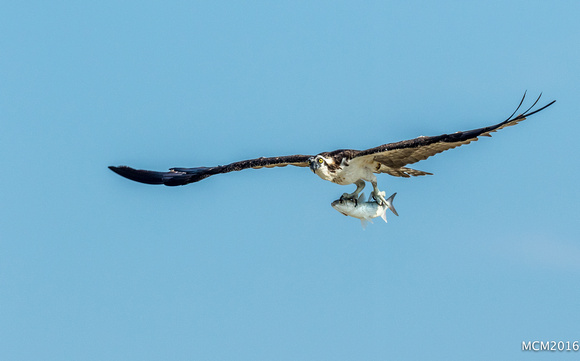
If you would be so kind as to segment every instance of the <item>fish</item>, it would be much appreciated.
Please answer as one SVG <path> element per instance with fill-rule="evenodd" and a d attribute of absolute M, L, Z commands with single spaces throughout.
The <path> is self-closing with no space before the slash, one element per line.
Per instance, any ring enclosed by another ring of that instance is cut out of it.
<path fill-rule="evenodd" d="M 399 215 L 393 205 L 393 200 L 397 193 L 392 194 L 389 198 L 387 198 L 385 203 L 381 205 L 374 200 L 373 200 L 371 195 L 366 203 L 364 200 L 364 193 L 361 194 L 358 199 L 354 199 L 350 200 L 341 198 L 332 202 L 331 206 L 339 212 L 346 216 L 350 216 L 361 220 L 361 224 L 364 230 L 369 222 L 373 223 L 372 219 L 380 216 L 387 223 L 386 214 L 386 210 L 389 209 L 397 216 Z M 383 197 L 385 196 L 385 192 L 381 192 Z"/>

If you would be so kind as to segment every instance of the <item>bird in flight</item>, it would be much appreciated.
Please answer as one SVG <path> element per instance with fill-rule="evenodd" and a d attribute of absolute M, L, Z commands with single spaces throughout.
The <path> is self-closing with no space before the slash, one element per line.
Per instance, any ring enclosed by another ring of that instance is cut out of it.
<path fill-rule="evenodd" d="M 444 151 L 475 141 L 481 136 L 491 137 L 490 133 L 518 123 L 552 105 L 555 100 L 536 110 L 532 110 L 539 100 L 541 95 L 536 100 L 526 111 L 514 117 L 525 100 L 525 93 L 515 111 L 504 121 L 495 125 L 472 130 L 434 136 L 421 136 L 413 139 L 387 144 L 364 150 L 342 149 L 311 155 L 296 155 L 273 157 L 263 157 L 210 167 L 180 168 L 172 168 L 165 172 L 135 169 L 127 166 L 109 167 L 113 172 L 134 181 L 149 184 L 163 184 L 167 186 L 175 186 L 198 182 L 213 175 L 253 168 L 253 169 L 291 166 L 307 167 L 322 179 L 341 185 L 356 184 L 356 190 L 351 193 L 344 193 L 340 199 L 357 200 L 360 192 L 365 188 L 365 181 L 370 182 L 373 188 L 372 197 L 381 205 L 388 203 L 378 187 L 376 174 L 384 173 L 398 177 L 406 177 L 431 175 L 432 173 L 405 167 Z"/>

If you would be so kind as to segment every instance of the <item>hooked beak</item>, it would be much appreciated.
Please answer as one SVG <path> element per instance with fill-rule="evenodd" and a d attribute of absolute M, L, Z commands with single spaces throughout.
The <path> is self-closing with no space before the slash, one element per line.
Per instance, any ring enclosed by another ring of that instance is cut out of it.
<path fill-rule="evenodd" d="M 316 163 L 312 157 L 309 161 L 309 166 L 312 172 L 315 173 L 316 171 L 320 166 L 317 162 Z"/>

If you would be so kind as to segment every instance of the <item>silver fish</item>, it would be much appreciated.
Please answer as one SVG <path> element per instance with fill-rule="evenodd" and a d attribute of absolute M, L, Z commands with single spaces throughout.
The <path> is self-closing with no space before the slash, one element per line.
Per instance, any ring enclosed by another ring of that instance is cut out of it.
<path fill-rule="evenodd" d="M 393 199 L 397 193 L 392 194 L 386 201 L 385 203 L 381 205 L 375 201 L 370 196 L 367 202 L 364 202 L 364 193 L 362 193 L 357 200 L 339 199 L 331 203 L 331 206 L 338 211 L 346 216 L 349 216 L 360 219 L 363 229 L 367 227 L 367 222 L 373 223 L 372 219 L 380 216 L 387 223 L 386 214 L 386 210 L 389 209 L 397 216 L 399 216 L 393 205 Z M 385 192 L 381 192 L 384 200 Z"/>

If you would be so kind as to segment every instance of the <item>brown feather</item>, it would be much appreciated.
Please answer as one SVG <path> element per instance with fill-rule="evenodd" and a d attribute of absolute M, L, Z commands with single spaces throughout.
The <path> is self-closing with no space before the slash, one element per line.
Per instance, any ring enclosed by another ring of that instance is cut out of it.
<path fill-rule="evenodd" d="M 404 177 L 429 174 L 431 173 L 404 168 L 405 165 L 412 164 L 444 151 L 477 141 L 479 136 L 486 136 L 491 137 L 491 133 L 509 126 L 514 125 L 526 119 L 526 117 L 538 112 L 553 104 L 554 101 L 539 109 L 532 112 L 529 112 L 539 99 L 533 104 L 528 110 L 512 119 L 513 114 L 507 120 L 492 126 L 466 131 L 427 137 L 423 136 L 413 139 L 387 144 L 361 151 L 352 151 L 348 154 L 352 157 L 368 157 L 370 161 L 377 162 L 384 166 L 378 167 L 378 172 Z"/>

